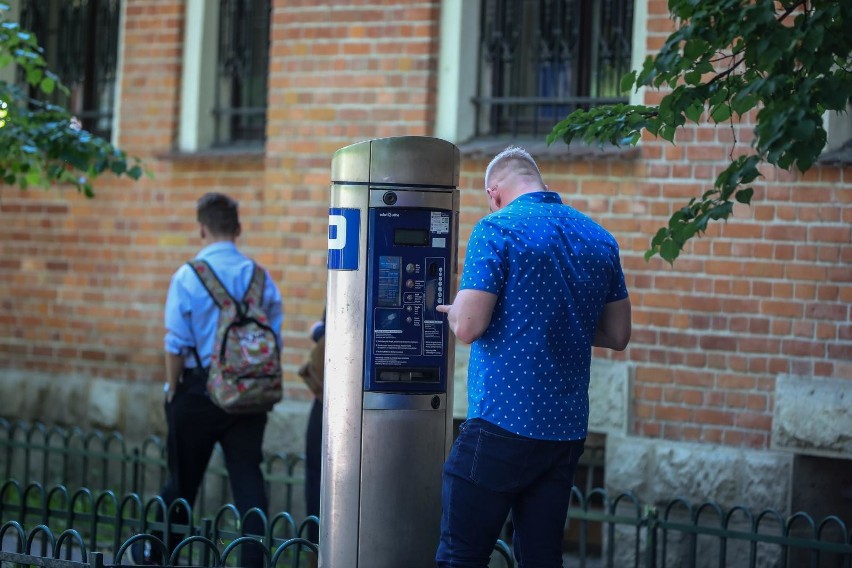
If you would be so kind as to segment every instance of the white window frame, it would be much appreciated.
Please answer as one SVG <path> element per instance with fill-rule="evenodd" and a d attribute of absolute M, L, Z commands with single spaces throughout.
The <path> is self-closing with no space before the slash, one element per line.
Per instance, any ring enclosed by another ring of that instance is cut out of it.
<path fill-rule="evenodd" d="M 208 55 L 216 53 L 219 9 L 219 2 L 207 0 L 187 0 L 186 5 L 180 104 L 179 129 L 177 147 L 178 151 L 190 153 L 208 149 L 212 146 L 214 138 L 214 122 L 210 113 L 214 103 L 214 92 L 216 65 L 216 58 Z"/>

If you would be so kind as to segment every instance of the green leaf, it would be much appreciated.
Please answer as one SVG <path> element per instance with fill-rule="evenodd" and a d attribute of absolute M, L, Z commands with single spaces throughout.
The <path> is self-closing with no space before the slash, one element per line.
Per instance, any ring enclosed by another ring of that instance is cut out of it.
<path fill-rule="evenodd" d="M 676 128 L 674 126 L 666 125 L 661 128 L 659 132 L 659 136 L 663 139 L 671 143 L 674 143 L 674 137 L 676 132 Z"/>
<path fill-rule="evenodd" d="M 28 185 L 39 185 L 42 181 L 42 177 L 39 171 L 30 171 L 24 176 Z"/>
<path fill-rule="evenodd" d="M 46 77 L 42 79 L 39 86 L 42 92 L 49 95 L 53 93 L 56 85 L 55 81 L 50 77 Z"/>
<path fill-rule="evenodd" d="M 690 59 L 694 60 L 705 54 L 707 50 L 707 43 L 699 38 L 694 38 L 688 41 L 687 41 L 684 47 L 684 56 Z"/>
<path fill-rule="evenodd" d="M 685 110 L 685 114 L 688 119 L 693 122 L 698 123 L 702 115 L 704 110 L 704 106 L 702 101 L 696 101 Z"/>
<path fill-rule="evenodd" d="M 816 129 L 816 124 L 813 120 L 805 119 L 795 124 L 790 128 L 790 132 L 795 139 L 807 139 L 812 137 Z"/>
<path fill-rule="evenodd" d="M 733 208 L 733 203 L 726 201 L 712 208 L 709 213 L 710 218 L 714 220 L 726 219 L 732 214 Z"/>
<path fill-rule="evenodd" d="M 731 100 L 731 108 L 737 115 L 742 116 L 756 106 L 758 100 L 755 95 L 748 94 L 744 95 L 738 94 Z"/>
<path fill-rule="evenodd" d="M 652 246 L 657 247 L 668 237 L 669 231 L 666 227 L 663 227 L 658 230 L 656 234 L 653 238 L 651 242 L 652 242 Z"/>
<path fill-rule="evenodd" d="M 714 108 L 711 112 L 711 117 L 714 122 L 718 123 L 726 121 L 731 117 L 731 106 L 727 104 L 721 104 Z"/>
<path fill-rule="evenodd" d="M 689 85 L 697 85 L 701 83 L 702 78 L 703 74 L 701 72 L 693 70 L 685 74 L 684 77 L 685 82 Z"/>
<path fill-rule="evenodd" d="M 113 173 L 118 174 L 124 173 L 127 169 L 126 161 L 122 160 L 116 160 L 111 163 L 110 168 Z"/>
<path fill-rule="evenodd" d="M 679 255 L 681 248 L 673 239 L 666 239 L 660 246 L 660 256 L 665 260 L 672 264 Z"/>
<path fill-rule="evenodd" d="M 727 89 L 723 88 L 719 88 L 717 85 L 716 89 L 709 98 L 709 102 L 711 106 L 715 107 L 721 104 L 727 100 Z"/>
<path fill-rule="evenodd" d="M 751 188 L 745 188 L 737 191 L 735 195 L 736 201 L 743 204 L 750 204 L 753 196 L 754 190 Z"/>
<path fill-rule="evenodd" d="M 32 67 L 26 70 L 26 78 L 27 82 L 31 85 L 38 85 L 43 77 L 43 72 L 40 68 Z"/>
<path fill-rule="evenodd" d="M 620 92 L 627 92 L 631 90 L 636 81 L 637 72 L 634 70 L 623 75 L 620 80 Z"/>

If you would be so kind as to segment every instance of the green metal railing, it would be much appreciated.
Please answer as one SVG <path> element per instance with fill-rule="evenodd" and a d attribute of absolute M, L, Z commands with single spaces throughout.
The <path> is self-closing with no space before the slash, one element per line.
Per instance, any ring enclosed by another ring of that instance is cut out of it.
<path fill-rule="evenodd" d="M 661 508 L 644 504 L 631 492 L 613 495 L 600 488 L 573 488 L 566 529 L 575 535 L 577 550 L 570 550 L 571 566 L 590 566 L 656 568 L 756 566 L 852 568 L 852 532 L 841 517 L 832 515 L 818 521 L 802 511 L 787 517 L 771 508 L 757 513 L 740 504 L 727 511 L 711 500 L 696 505 L 682 498 L 674 498 Z M 88 433 L 0 420 L 0 456 L 7 481 L 0 488 L 0 522 L 18 522 L 25 526 L 49 526 L 54 530 L 82 530 L 90 551 L 106 541 L 115 553 L 123 540 L 138 532 L 164 530 L 165 525 L 157 523 L 157 507 L 163 512 L 166 504 L 154 497 L 145 503 L 140 494 L 154 495 L 166 473 L 162 446 L 156 438 L 147 438 L 140 448 L 128 448 L 119 434 Z M 168 527 L 167 534 L 225 540 L 240 538 L 241 520 L 232 504 L 223 506 L 210 515 L 199 504 L 194 515 L 196 526 Z M 300 455 L 268 455 L 264 467 L 267 482 L 289 505 L 274 510 L 291 511 L 293 488 L 301 488 Z M 316 517 L 308 517 L 297 526 L 290 513 L 280 513 L 267 520 L 265 540 L 278 547 L 305 534 L 305 524 L 318 523 Z M 65 482 L 46 489 L 53 477 L 79 478 L 136 489 L 125 493 L 104 487 L 96 497 L 92 489 L 66 490 L 73 485 Z M 500 540 L 495 549 L 495 558 L 501 567 L 514 567 L 510 547 Z M 224 469 L 211 468 L 209 475 L 226 480 Z M 220 504 L 229 502 L 225 497 L 227 484 L 223 482 Z M 13 479 L 31 479 L 25 485 Z"/>
<path fill-rule="evenodd" d="M 4 520 L 0 530 L 0 561 L 43 566 L 50 568 L 80 568 L 93 565 L 129 564 L 128 551 L 133 544 L 143 539 L 151 542 L 154 550 L 173 550 L 165 565 L 172 566 L 232 566 L 228 561 L 245 546 L 261 546 L 269 566 L 288 566 L 295 568 L 309 565 L 310 557 L 316 555 L 318 544 L 307 539 L 310 525 L 319 525 L 319 519 L 311 515 L 298 524 L 289 513 L 281 512 L 269 518 L 257 509 L 250 511 L 241 517 L 233 505 L 223 505 L 213 516 L 192 524 L 174 524 L 169 521 L 171 509 L 180 505 L 188 510 L 190 518 L 197 518 L 185 500 L 178 500 L 169 507 L 158 497 L 144 503 L 136 494 L 129 494 L 120 499 L 109 490 L 96 495 L 85 489 L 70 492 L 60 485 L 47 489 L 35 482 L 23 487 L 14 479 L 0 486 L 0 519 Z M 511 550 L 502 540 L 495 544 L 493 567 L 515 568 Z M 247 534 L 241 530 L 249 514 L 261 516 L 264 531 L 263 535 Z M 162 541 L 150 533 L 163 535 Z M 27 533 L 25 526 L 35 527 Z M 61 530 L 59 537 L 53 535 Z"/>
<path fill-rule="evenodd" d="M 709 500 L 696 506 L 683 498 L 672 499 L 663 509 L 644 505 L 631 493 L 623 493 L 611 498 L 604 489 L 595 489 L 586 496 L 575 487 L 567 523 L 579 523 L 581 545 L 576 566 L 584 568 L 590 556 L 584 549 L 590 527 L 599 526 L 605 534 L 604 557 L 599 560 L 605 567 L 668 568 L 716 566 L 720 568 L 770 566 L 787 568 L 812 567 L 852 568 L 852 532 L 840 517 L 831 515 L 818 522 L 802 511 L 785 518 L 779 511 L 768 509 L 756 514 L 741 505 L 726 511 L 715 502 Z"/>
<path fill-rule="evenodd" d="M 316 545 L 306 538 L 309 525 L 318 525 L 319 520 L 314 516 L 308 517 L 298 524 L 288 512 L 281 512 L 270 517 L 255 508 L 241 516 L 232 504 L 223 505 L 210 517 L 199 518 L 186 501 L 179 500 L 167 507 L 160 497 L 156 497 L 144 502 L 138 495 L 131 493 L 120 498 L 110 490 L 96 494 L 86 488 L 71 491 L 60 485 L 48 489 L 36 482 L 23 486 L 12 479 L 0 485 L 0 518 L 4 524 L 0 530 L 0 551 L 33 556 L 38 555 L 71 560 L 75 557 L 86 563 L 88 551 L 103 551 L 105 561 L 128 565 L 127 548 L 140 539 L 149 539 L 165 549 L 171 549 L 170 541 L 176 546 L 170 564 L 216 566 L 224 563 L 235 548 L 260 545 L 266 552 L 267 558 L 284 561 L 292 566 L 306 565 L 305 554 L 316 554 Z M 241 529 L 249 515 L 260 516 L 264 530 L 262 535 L 247 534 Z M 176 506 L 184 507 L 195 522 L 188 524 L 172 524 L 170 512 Z M 63 539 L 68 539 L 68 546 L 62 549 Z M 28 526 L 34 527 L 28 534 L 23 528 Z M 54 537 L 54 531 L 62 531 L 59 538 Z M 163 535 L 161 540 L 150 533 Z"/>
<path fill-rule="evenodd" d="M 154 496 L 166 480 L 167 473 L 164 441 L 155 436 L 148 436 L 138 445 L 129 444 L 119 432 L 84 431 L 75 427 L 48 426 L 40 422 L 30 423 L 0 418 L 0 470 L 3 480 L 17 479 L 27 483 L 32 481 L 45 485 L 58 484 L 67 487 L 83 487 L 92 490 L 110 490 L 120 495 L 132 493 L 144 496 Z M 303 487 L 304 455 L 292 453 L 266 454 L 262 467 L 270 500 L 270 510 L 294 511 L 295 491 Z M 197 503 L 200 513 L 204 514 L 208 503 L 222 504 L 231 501 L 227 475 L 218 447 L 201 487 Z"/>

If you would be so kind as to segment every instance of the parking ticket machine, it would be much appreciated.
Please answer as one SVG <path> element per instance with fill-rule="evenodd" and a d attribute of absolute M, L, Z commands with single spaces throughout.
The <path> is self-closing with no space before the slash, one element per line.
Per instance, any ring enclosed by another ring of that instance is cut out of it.
<path fill-rule="evenodd" d="M 452 443 L 452 383 L 454 342 L 445 317 L 435 306 L 449 302 L 455 292 L 457 253 L 459 151 L 453 144 L 433 137 L 399 137 L 364 141 L 338 150 L 333 156 L 328 241 L 328 281 L 319 566 L 323 568 L 413 568 L 433 566 L 440 531 L 442 466 Z"/>

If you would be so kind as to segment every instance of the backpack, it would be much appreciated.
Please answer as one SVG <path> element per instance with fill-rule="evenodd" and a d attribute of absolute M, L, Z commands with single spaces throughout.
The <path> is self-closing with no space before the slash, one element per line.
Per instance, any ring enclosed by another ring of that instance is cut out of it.
<path fill-rule="evenodd" d="M 206 261 L 194 260 L 188 263 L 200 280 L 220 310 L 214 340 L 207 383 L 207 391 L 213 402 L 227 412 L 236 414 L 268 412 L 283 396 L 280 353 L 276 336 L 261 305 L 266 276 L 265 270 L 255 263 L 250 284 L 242 300 L 238 302 L 229 293 Z"/>
<path fill-rule="evenodd" d="M 323 335 L 314 343 L 308 355 L 307 359 L 299 369 L 298 373 L 314 396 L 322 401 L 323 394 L 325 347 L 325 336 Z"/>

